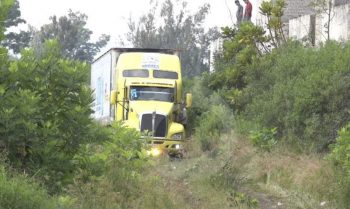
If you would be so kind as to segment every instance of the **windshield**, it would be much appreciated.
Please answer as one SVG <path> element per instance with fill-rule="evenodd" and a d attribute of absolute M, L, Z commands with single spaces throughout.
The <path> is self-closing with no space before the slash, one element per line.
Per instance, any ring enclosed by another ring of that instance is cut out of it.
<path fill-rule="evenodd" d="M 141 70 L 124 70 L 123 73 L 123 77 L 138 77 L 145 78 L 149 77 L 149 72 L 148 70 L 144 70 L 140 69 Z"/>
<path fill-rule="evenodd" d="M 159 70 L 154 70 L 153 73 L 153 77 L 155 78 L 159 78 L 174 79 L 178 79 L 178 73 L 176 72 L 167 71 Z"/>
<path fill-rule="evenodd" d="M 161 101 L 170 102 L 174 102 L 174 90 L 173 88 L 159 87 L 137 86 L 132 86 L 130 89 L 130 101 L 147 100 Z"/>

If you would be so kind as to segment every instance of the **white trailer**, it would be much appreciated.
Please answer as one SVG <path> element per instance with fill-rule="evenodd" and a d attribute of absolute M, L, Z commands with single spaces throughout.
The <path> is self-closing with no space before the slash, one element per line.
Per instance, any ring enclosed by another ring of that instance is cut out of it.
<path fill-rule="evenodd" d="M 110 124 L 114 119 L 114 106 L 110 102 L 110 92 L 115 88 L 117 79 L 115 78 L 116 72 L 116 60 L 120 53 L 116 50 L 111 49 L 102 55 L 94 61 L 91 65 L 91 88 L 93 92 L 93 98 L 94 100 L 92 104 L 92 109 L 94 112 L 92 115 L 93 118 L 103 124 Z"/>

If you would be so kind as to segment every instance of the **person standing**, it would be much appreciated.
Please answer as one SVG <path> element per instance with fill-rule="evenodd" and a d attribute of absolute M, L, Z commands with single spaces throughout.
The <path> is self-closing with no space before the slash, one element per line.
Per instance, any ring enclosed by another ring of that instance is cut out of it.
<path fill-rule="evenodd" d="M 236 4 L 238 8 L 236 13 L 237 25 L 238 25 L 242 22 L 243 16 L 243 7 L 240 3 L 239 0 L 235 0 L 235 4 Z"/>
<path fill-rule="evenodd" d="M 244 21 L 251 21 L 252 13 L 252 5 L 249 0 L 242 0 L 244 1 L 246 5 L 245 8 L 244 17 Z"/>

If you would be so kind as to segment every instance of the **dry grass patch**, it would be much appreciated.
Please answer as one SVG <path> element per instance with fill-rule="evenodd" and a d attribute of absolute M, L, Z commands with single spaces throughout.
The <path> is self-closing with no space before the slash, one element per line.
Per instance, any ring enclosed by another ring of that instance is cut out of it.
<path fill-rule="evenodd" d="M 247 138 L 240 137 L 240 138 L 232 136 L 225 139 L 232 141 L 225 144 L 223 149 L 230 149 L 229 155 L 226 154 L 226 160 L 232 165 L 230 166 L 239 169 L 235 172 L 246 178 L 246 183 L 241 187 L 246 191 L 259 196 L 259 191 L 281 202 L 287 208 L 318 208 L 323 201 L 327 204 L 321 208 L 331 207 L 332 197 L 332 188 L 334 188 L 335 176 L 334 172 L 330 164 L 324 159 L 322 155 L 314 154 L 302 154 L 289 151 L 286 147 L 280 146 L 275 147 L 271 152 L 264 152 L 252 146 Z"/>

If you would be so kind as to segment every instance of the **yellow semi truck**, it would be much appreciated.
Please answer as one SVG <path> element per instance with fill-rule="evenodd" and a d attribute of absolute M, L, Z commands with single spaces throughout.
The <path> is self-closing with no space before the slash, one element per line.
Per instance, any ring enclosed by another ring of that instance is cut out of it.
<path fill-rule="evenodd" d="M 182 93 L 182 84 L 181 65 L 177 50 L 165 49 L 120 48 L 112 48 L 94 61 L 91 66 L 91 87 L 94 93 L 94 101 L 92 108 L 94 111 L 93 118 L 104 124 L 109 124 L 113 121 L 122 121 L 124 125 L 136 129 L 141 132 L 142 138 L 149 139 L 149 149 L 146 151 L 151 155 L 156 156 L 164 152 L 168 153 L 171 156 L 183 154 L 183 143 L 185 139 L 185 127 L 187 122 L 186 109 L 190 107 L 192 103 L 192 95 L 187 93 L 184 99 Z"/>

